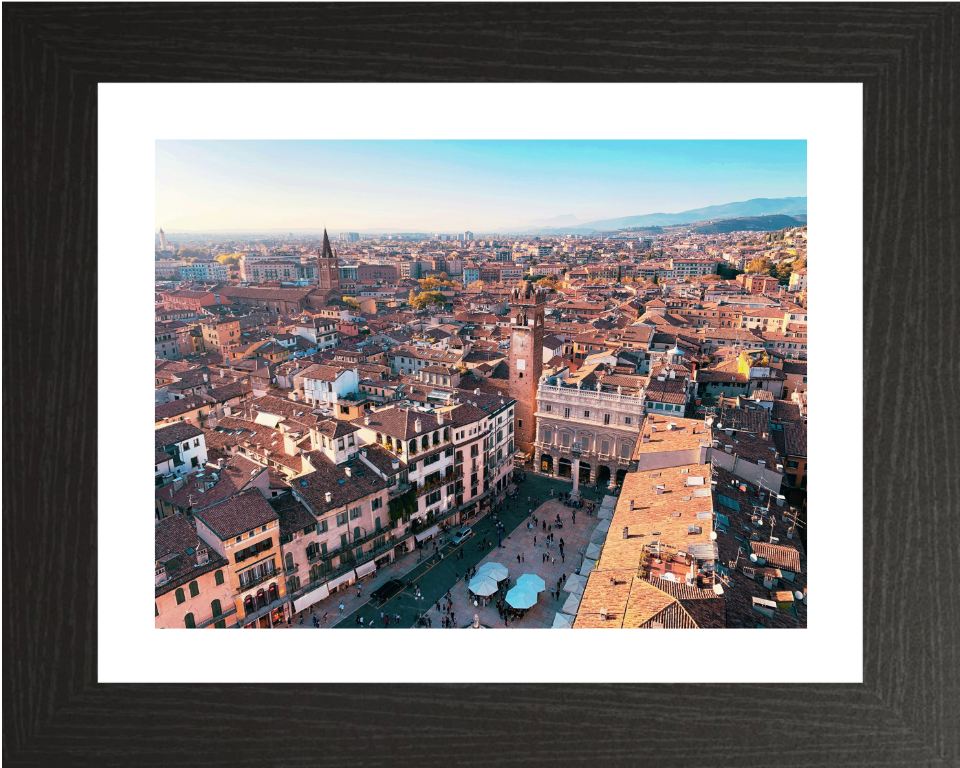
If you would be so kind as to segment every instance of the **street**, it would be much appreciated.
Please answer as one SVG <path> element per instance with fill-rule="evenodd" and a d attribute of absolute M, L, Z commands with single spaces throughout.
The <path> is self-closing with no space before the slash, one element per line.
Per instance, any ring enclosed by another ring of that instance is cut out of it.
<path fill-rule="evenodd" d="M 390 617 L 389 628 L 408 628 L 414 626 L 417 617 L 426 612 L 451 589 L 458 580 L 462 581 L 467 568 L 475 566 L 492 550 L 488 547 L 481 551 L 477 544 L 485 538 L 497 547 L 497 534 L 492 517 L 489 513 L 473 525 L 474 535 L 457 547 L 449 543 L 457 529 L 452 529 L 444 535 L 443 560 L 438 562 L 432 541 L 425 542 L 424 561 L 414 567 L 401 578 L 419 586 L 423 599 L 416 599 L 412 586 L 404 589 L 381 606 L 375 606 L 369 602 L 341 619 L 336 626 L 340 628 L 357 628 L 357 616 L 363 617 L 364 627 L 372 625 L 382 629 L 385 625 L 380 617 L 381 611 Z M 537 507 L 534 501 L 527 503 L 527 497 L 539 497 L 542 502 L 550 499 L 550 488 L 554 489 L 554 499 L 562 492 L 571 490 L 571 482 L 564 479 L 554 479 L 527 473 L 527 479 L 518 485 L 519 493 L 516 499 L 507 499 L 499 518 L 505 527 L 503 538 L 507 537 L 523 523 Z M 603 499 L 594 487 L 580 488 L 584 498 L 591 501 Z M 416 558 L 410 554 L 410 562 L 415 564 Z M 399 625 L 394 619 L 398 613 L 400 617 Z"/>

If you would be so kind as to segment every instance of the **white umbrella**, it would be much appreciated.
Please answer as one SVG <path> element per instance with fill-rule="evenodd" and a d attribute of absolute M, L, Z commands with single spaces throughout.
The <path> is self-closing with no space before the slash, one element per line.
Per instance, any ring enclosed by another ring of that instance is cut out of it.
<path fill-rule="evenodd" d="M 483 575 L 488 576 L 498 582 L 507 578 L 509 574 L 508 569 L 501 564 L 493 562 L 486 562 L 477 569 L 477 576 Z"/>
<path fill-rule="evenodd" d="M 599 559 L 601 551 L 600 547 L 597 543 L 591 542 L 588 546 L 586 550 L 586 557 L 594 560 Z"/>
<path fill-rule="evenodd" d="M 607 535 L 606 532 L 595 532 L 591 538 L 590 543 L 601 545 L 605 543 Z"/>
<path fill-rule="evenodd" d="M 538 593 L 544 591 L 546 587 L 544 580 L 540 577 L 534 574 L 524 574 L 517 579 L 516 586 L 521 588 L 530 590 Z"/>
<path fill-rule="evenodd" d="M 584 578 L 586 578 L 596 565 L 597 561 L 593 559 L 587 559 L 584 559 L 580 567 L 580 571 Z"/>
<path fill-rule="evenodd" d="M 483 574 L 479 574 L 470 581 L 469 586 L 470 591 L 477 595 L 486 596 L 494 594 L 498 588 L 496 580 Z"/>
<path fill-rule="evenodd" d="M 587 581 L 586 577 L 575 574 L 567 578 L 562 588 L 563 590 L 580 595 L 582 595 Z"/>
<path fill-rule="evenodd" d="M 531 591 L 525 590 L 519 587 L 514 587 L 507 593 L 506 600 L 508 604 L 517 609 L 528 609 L 537 603 L 537 594 Z"/>
<path fill-rule="evenodd" d="M 556 613 L 552 628 L 572 628 L 574 619 L 570 616 L 562 613 Z"/>
<path fill-rule="evenodd" d="M 610 526 L 610 520 L 603 520 L 596 526 L 595 532 L 600 532 L 605 533 L 609 530 Z"/>
<path fill-rule="evenodd" d="M 582 597 L 577 594 L 571 593 L 566 600 L 562 608 L 562 612 L 576 617 Z"/>

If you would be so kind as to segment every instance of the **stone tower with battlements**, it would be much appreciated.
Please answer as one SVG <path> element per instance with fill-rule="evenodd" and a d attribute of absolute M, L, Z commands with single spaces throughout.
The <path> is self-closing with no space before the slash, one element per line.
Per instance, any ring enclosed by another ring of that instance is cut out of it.
<path fill-rule="evenodd" d="M 546 290 L 525 283 L 512 289 L 510 296 L 511 318 L 509 395 L 517 401 L 515 409 L 515 442 L 519 450 L 533 456 L 536 431 L 537 392 L 543 364 L 543 349 Z"/>

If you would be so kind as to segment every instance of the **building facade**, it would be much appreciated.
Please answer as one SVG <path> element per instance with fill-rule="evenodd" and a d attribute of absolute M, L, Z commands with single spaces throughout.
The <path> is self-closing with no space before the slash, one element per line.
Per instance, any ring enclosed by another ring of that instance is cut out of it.
<path fill-rule="evenodd" d="M 612 487 L 621 482 L 626 473 L 637 469 L 632 459 L 644 414 L 644 395 L 642 390 L 634 393 L 619 392 L 598 384 L 593 388 L 571 386 L 558 379 L 547 379 L 539 385 L 537 396 L 535 466 L 539 471 L 558 477 L 572 478 L 573 457 L 572 450 L 576 441 L 583 452 L 579 466 L 579 481 Z"/>

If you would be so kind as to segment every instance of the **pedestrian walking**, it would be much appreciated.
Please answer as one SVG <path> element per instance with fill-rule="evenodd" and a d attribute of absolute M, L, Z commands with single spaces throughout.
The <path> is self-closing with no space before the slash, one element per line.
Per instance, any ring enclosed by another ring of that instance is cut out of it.
<path fill-rule="evenodd" d="M 339 606 L 339 614 L 343 614 L 344 610 L 344 605 L 341 603 Z"/>
<path fill-rule="evenodd" d="M 545 531 L 547 530 L 547 525 L 545 520 L 543 521 L 542 522 L 542 530 Z"/>
<path fill-rule="evenodd" d="M 328 612 L 325 612 L 322 619 L 322 622 L 326 622 L 326 621 L 328 617 Z"/>
<path fill-rule="evenodd" d="M 565 557 L 563 552 L 562 550 L 560 551 L 562 563 L 565 563 Z"/>
<path fill-rule="evenodd" d="M 575 510 L 572 514 L 572 522 L 575 526 L 576 522 L 576 515 Z"/>
<path fill-rule="evenodd" d="M 360 620 L 361 629 L 364 625 L 364 617 L 361 616 L 359 620 Z"/>
<path fill-rule="evenodd" d="M 555 564 L 555 557 L 554 557 L 552 558 L 551 559 L 551 564 Z"/>
<path fill-rule="evenodd" d="M 538 536 L 534 535 L 534 539 L 533 540 L 536 547 L 537 544 L 537 537 Z"/>

